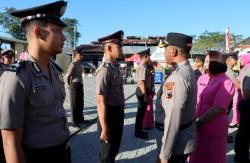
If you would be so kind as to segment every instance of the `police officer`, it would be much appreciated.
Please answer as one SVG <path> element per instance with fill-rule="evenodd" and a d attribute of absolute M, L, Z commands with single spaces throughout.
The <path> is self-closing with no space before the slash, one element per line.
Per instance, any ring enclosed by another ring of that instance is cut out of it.
<path fill-rule="evenodd" d="M 147 49 L 137 53 L 138 54 L 139 54 L 141 58 L 141 62 L 138 68 L 137 73 L 137 83 L 138 87 L 136 89 L 136 94 L 138 101 L 138 108 L 136 118 L 135 127 L 135 131 L 134 136 L 138 138 L 144 139 L 148 139 L 147 132 L 144 132 L 142 129 L 142 124 L 145 112 L 148 104 L 148 100 L 150 92 L 151 84 L 150 72 L 148 68 L 147 67 L 148 62 L 149 64 L 150 58 L 150 50 L 148 47 Z"/>
<path fill-rule="evenodd" d="M 1 90 L 0 95 L 0 130 L 1 128 L 6 160 L 7 162 L 14 163 L 60 163 L 67 163 L 71 162 L 70 154 L 70 150 L 68 146 L 69 133 L 65 111 L 63 107 L 65 96 L 64 81 L 61 73 L 50 58 L 55 55 L 61 53 L 64 44 L 65 38 L 63 34 L 63 28 L 67 25 L 62 22 L 60 18 L 64 13 L 67 3 L 63 1 L 56 2 L 40 6 L 11 12 L 12 15 L 21 19 L 21 24 L 26 31 L 26 35 L 28 43 L 27 59 L 21 62 L 2 74 L 0 85 Z"/>
<path fill-rule="evenodd" d="M 169 33 L 167 36 L 164 46 L 165 46 L 165 59 L 166 63 L 174 66 L 175 70 L 171 74 L 166 80 L 163 87 L 162 104 L 165 111 L 164 132 L 162 139 L 162 145 L 160 155 L 160 159 L 162 163 L 184 163 L 189 154 L 194 151 L 195 147 L 195 124 L 193 121 L 195 117 L 196 95 L 196 78 L 194 73 L 188 61 L 188 56 L 192 46 L 192 37 L 179 33 Z"/>
<path fill-rule="evenodd" d="M 104 163 L 113 163 L 115 160 L 115 158 L 118 153 L 122 137 L 124 118 L 124 98 L 123 83 L 122 74 L 118 68 L 117 59 L 121 57 L 122 49 L 123 31 L 119 31 L 107 36 L 97 40 L 103 44 L 104 52 L 104 57 L 102 62 L 96 72 L 96 95 L 97 103 L 98 123 L 98 127 L 100 132 L 101 146 L 100 158 L 99 162 Z"/>
<path fill-rule="evenodd" d="M 1 131 L 0 134 L 0 163 L 5 163 L 5 159 L 3 147 L 2 140 Z M 0 78 L 2 74 L 6 68 L 1 62 L 0 65 Z M 1 56 L 1 49 L 2 51 L 1 46 L 1 39 L 0 42 L 0 58 Z"/>
<path fill-rule="evenodd" d="M 4 49 L 0 52 L 2 53 L 1 62 L 2 64 L 6 65 L 10 65 L 12 62 L 12 60 L 14 56 L 14 52 L 12 50 Z"/>
<path fill-rule="evenodd" d="M 84 71 L 83 67 L 82 67 L 80 62 L 82 58 L 82 54 L 81 50 L 77 49 L 76 49 L 74 53 L 74 60 L 70 65 L 67 74 L 67 82 L 70 87 L 70 92 L 71 110 L 71 116 L 73 124 L 77 126 L 81 123 L 86 122 L 84 121 L 83 112 L 84 103 L 83 98 L 83 85 L 82 74 Z"/>
<path fill-rule="evenodd" d="M 240 115 L 240 119 L 239 126 L 235 139 L 235 145 L 234 149 L 235 153 L 234 161 L 238 163 L 250 163 L 249 155 L 250 139 L 250 130 L 249 126 L 250 122 L 250 65 L 248 65 L 248 66 L 242 69 L 242 79 L 240 82 L 241 87 L 241 91 L 243 98 L 238 104 L 238 108 Z"/>

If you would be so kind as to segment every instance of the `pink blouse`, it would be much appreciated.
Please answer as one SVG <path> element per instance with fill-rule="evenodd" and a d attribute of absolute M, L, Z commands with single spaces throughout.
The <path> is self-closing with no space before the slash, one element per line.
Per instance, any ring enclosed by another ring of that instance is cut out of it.
<path fill-rule="evenodd" d="M 227 118 L 226 111 L 233 97 L 234 91 L 234 86 L 230 79 L 224 74 L 226 73 L 221 73 L 211 77 L 210 78 L 209 74 L 204 74 L 200 76 L 197 82 L 197 106 L 196 104 L 197 117 L 199 117 L 203 115 L 209 110 L 213 107 L 218 107 L 224 110 L 218 116 L 211 120 L 203 124 L 198 128 L 198 132 L 207 136 L 220 136 L 225 135 L 227 134 L 228 124 Z"/>

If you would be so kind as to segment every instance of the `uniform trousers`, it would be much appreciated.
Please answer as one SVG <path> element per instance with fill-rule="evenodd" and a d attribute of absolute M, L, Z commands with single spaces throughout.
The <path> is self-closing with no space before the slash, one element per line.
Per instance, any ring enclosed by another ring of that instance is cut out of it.
<path fill-rule="evenodd" d="M 235 154 L 235 161 L 236 159 L 238 163 L 250 163 L 249 156 L 250 138 L 250 126 L 249 128 L 250 120 L 250 100 L 247 100 L 243 99 L 239 102 L 238 107 L 238 108 L 240 115 L 240 121 L 239 126 L 235 139 L 235 148 L 234 146 Z"/>
<path fill-rule="evenodd" d="M 1 133 L 1 129 L 0 131 L 0 163 L 5 163 L 6 161 L 5 162 L 5 157 L 3 147 L 2 138 Z"/>
<path fill-rule="evenodd" d="M 70 85 L 70 92 L 71 108 L 71 114 L 72 122 L 76 125 L 84 121 L 83 112 L 84 103 L 83 98 L 83 84 L 79 82 L 72 82 Z"/>
<path fill-rule="evenodd" d="M 120 146 L 122 137 L 124 120 L 124 106 L 113 106 L 107 105 L 106 111 L 107 110 L 106 114 L 107 118 L 107 123 L 109 130 L 109 139 L 107 143 L 103 141 L 101 141 L 101 146 L 99 158 L 99 162 L 102 163 L 113 163 L 115 162 L 115 158 L 119 151 Z M 101 128 L 100 123 L 98 118 L 98 127 L 100 134 L 101 132 Z"/>
<path fill-rule="evenodd" d="M 71 163 L 71 155 L 70 148 L 68 142 L 69 141 L 67 141 L 62 144 L 55 146 L 48 147 L 44 148 L 34 149 L 29 149 L 24 147 L 24 151 L 27 163 Z"/>
<path fill-rule="evenodd" d="M 143 120 L 148 104 L 148 102 L 145 102 L 144 99 L 144 95 L 139 95 L 141 96 L 137 96 L 138 102 L 138 108 L 136 116 L 135 129 L 135 133 L 141 133 L 142 131 L 142 126 Z M 147 94 L 149 98 L 149 91 L 147 91 Z"/>

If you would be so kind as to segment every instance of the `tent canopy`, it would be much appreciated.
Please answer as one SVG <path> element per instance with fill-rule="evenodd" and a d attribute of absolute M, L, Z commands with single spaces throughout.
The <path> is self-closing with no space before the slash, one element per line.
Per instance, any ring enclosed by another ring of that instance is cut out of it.
<path fill-rule="evenodd" d="M 155 51 L 151 54 L 151 57 L 150 57 L 152 61 L 165 61 L 165 55 L 164 54 L 165 50 L 164 46 L 163 48 L 161 48 L 158 46 Z"/>

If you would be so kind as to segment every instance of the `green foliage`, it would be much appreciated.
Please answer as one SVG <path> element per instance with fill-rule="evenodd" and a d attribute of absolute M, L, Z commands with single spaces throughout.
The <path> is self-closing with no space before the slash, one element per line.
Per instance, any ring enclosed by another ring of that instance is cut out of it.
<path fill-rule="evenodd" d="M 64 28 L 64 33 L 66 38 L 65 45 L 67 47 L 74 47 L 78 41 L 78 40 L 81 35 L 77 30 L 78 20 L 74 18 L 63 18 L 63 20 L 67 25 L 68 26 Z"/>
<path fill-rule="evenodd" d="M 17 39 L 24 40 L 26 40 L 26 37 L 25 32 L 21 25 L 20 21 L 21 20 L 17 18 L 12 16 L 9 14 L 11 10 L 12 11 L 16 9 L 14 8 L 6 8 L 5 7 L 4 12 L 0 12 L 0 23 L 6 31 L 9 34 L 13 37 Z M 74 47 L 74 43 L 77 43 L 79 38 L 81 35 L 77 30 L 76 28 L 75 32 L 75 40 L 74 37 L 74 28 L 78 27 L 77 26 L 79 21 L 73 18 L 63 18 L 63 21 L 68 25 L 64 30 L 65 35 L 66 39 L 65 43 L 66 47 Z"/>
<path fill-rule="evenodd" d="M 226 44 L 225 37 L 225 33 L 219 32 L 211 32 L 205 31 L 200 35 L 195 38 L 193 42 L 193 46 L 191 54 L 192 53 L 203 53 L 207 50 L 217 50 L 223 52 L 227 51 L 226 50 L 225 48 Z M 230 46 L 233 47 L 242 40 L 243 36 L 242 35 L 238 35 L 231 33 Z"/>
<path fill-rule="evenodd" d="M 14 8 L 6 8 L 5 7 L 4 12 L 0 12 L 0 24 L 3 26 L 7 33 L 14 37 L 14 38 L 22 40 L 26 40 L 25 32 L 21 26 L 20 19 L 14 17 L 9 14 L 10 12 L 11 11 L 16 9 Z"/>

